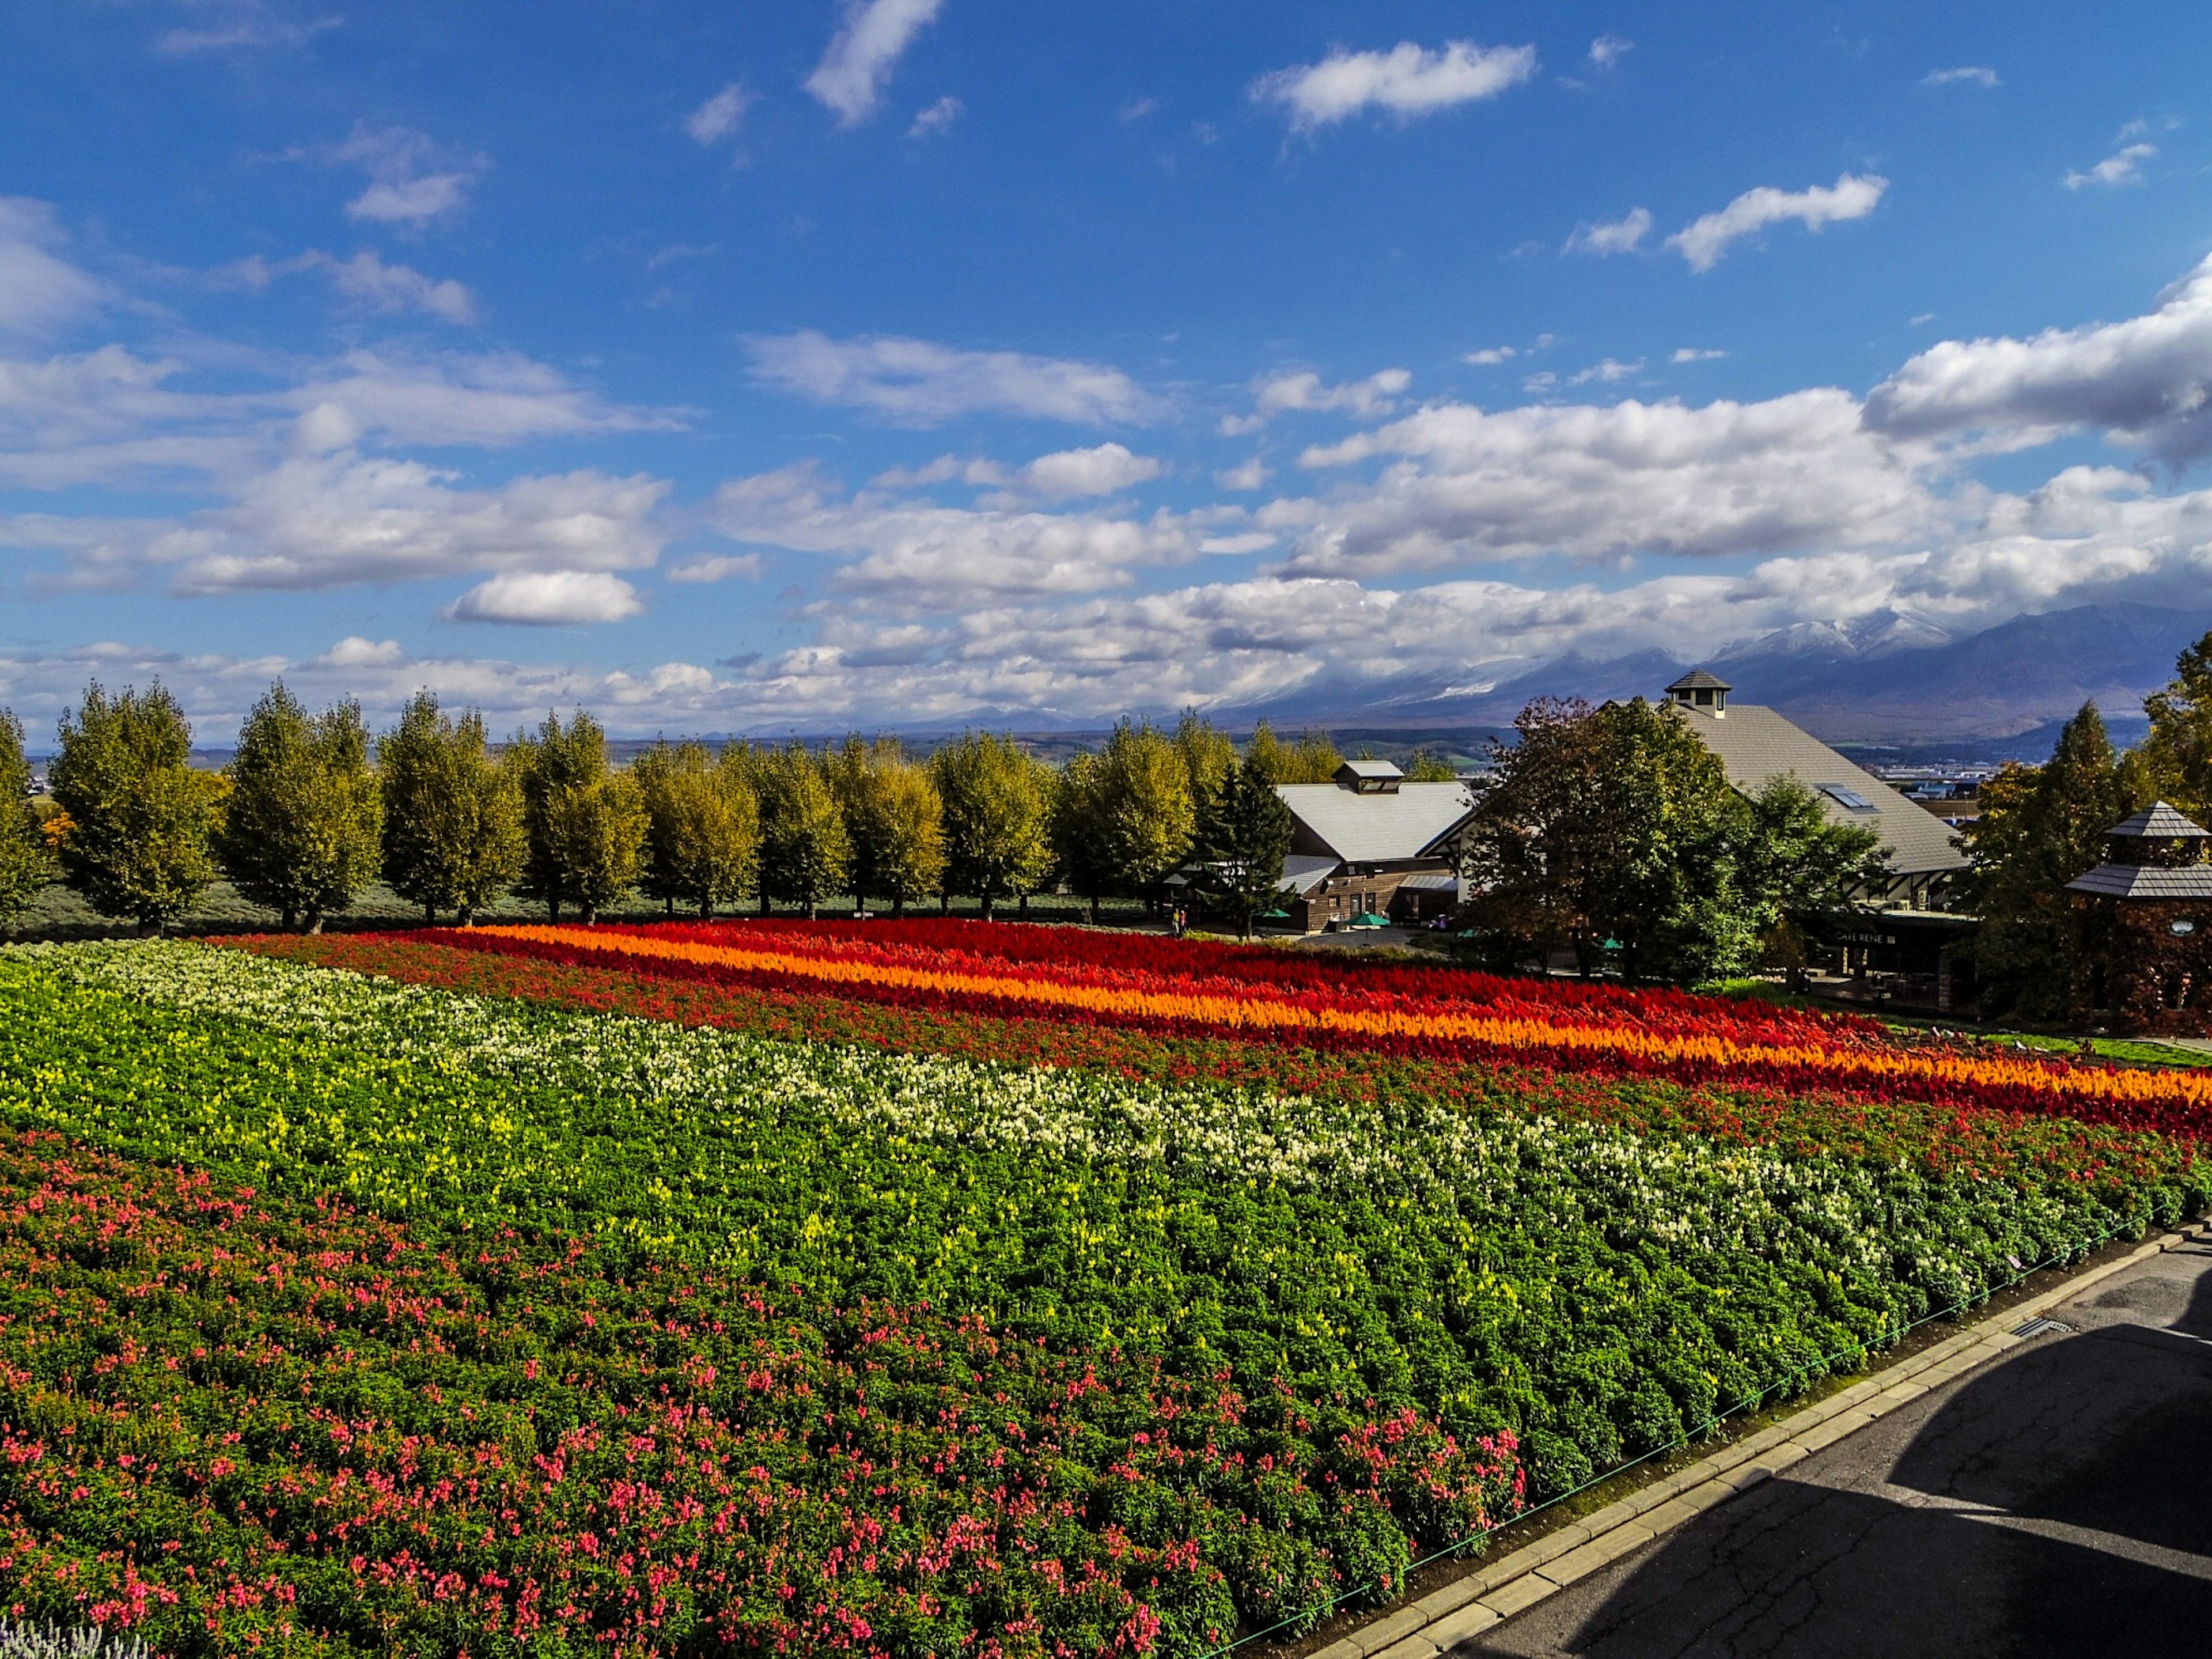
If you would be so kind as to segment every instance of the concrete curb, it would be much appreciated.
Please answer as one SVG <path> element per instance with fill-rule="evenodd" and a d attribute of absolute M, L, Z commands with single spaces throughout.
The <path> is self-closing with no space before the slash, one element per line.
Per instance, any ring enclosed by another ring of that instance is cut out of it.
<path fill-rule="evenodd" d="M 2157 1237 L 1887 1368 L 1867 1379 L 1716 1453 L 1425 1596 L 1393 1609 L 1310 1656 L 1308 1659 L 1433 1659 L 1733 1497 L 2026 1341 L 2012 1330 L 2105 1279 L 2172 1249 L 2204 1237 L 2212 1223 L 2199 1222 Z"/>

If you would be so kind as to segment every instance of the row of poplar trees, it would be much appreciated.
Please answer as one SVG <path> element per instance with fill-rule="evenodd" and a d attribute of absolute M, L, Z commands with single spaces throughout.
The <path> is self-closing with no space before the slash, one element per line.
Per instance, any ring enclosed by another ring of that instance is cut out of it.
<path fill-rule="evenodd" d="M 1263 725 L 1244 750 L 1194 714 L 1172 732 L 1124 720 L 1099 750 L 1053 769 L 1007 738 L 971 732 L 917 762 L 890 738 L 824 748 L 658 742 L 624 769 L 611 765 L 605 731 L 587 713 L 554 716 L 496 750 L 478 713 L 451 714 L 427 690 L 408 703 L 393 729 L 373 736 L 356 702 L 311 713 L 279 683 L 255 704 L 222 774 L 191 766 L 191 727 L 165 689 L 111 696 L 95 683 L 60 726 L 46 816 L 28 805 L 21 726 L 0 710 L 0 922 L 58 877 L 99 912 L 155 931 L 187 914 L 219 875 L 246 899 L 311 932 L 347 910 L 379 879 L 425 915 L 466 923 L 512 894 L 586 924 L 636 893 L 706 918 L 750 901 L 816 909 L 847 895 L 900 912 L 913 902 L 973 896 L 985 911 L 1055 888 L 1086 897 L 1159 897 L 1170 875 L 1193 866 L 1192 893 L 1243 928 L 1273 903 L 1291 829 L 1274 783 L 1327 781 L 1342 759 L 1323 737 L 1285 744 Z"/>

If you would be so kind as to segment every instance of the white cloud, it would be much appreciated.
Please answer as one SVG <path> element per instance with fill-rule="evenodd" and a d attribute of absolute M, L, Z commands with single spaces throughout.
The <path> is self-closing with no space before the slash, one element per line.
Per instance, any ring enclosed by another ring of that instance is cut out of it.
<path fill-rule="evenodd" d="M 611 405 L 593 393 L 577 387 L 556 369 L 517 353 L 445 354 L 418 356 L 358 350 L 311 371 L 277 400 L 296 411 L 326 404 L 343 408 L 364 431 L 378 432 L 392 442 L 500 447 L 541 438 L 625 431 L 681 429 L 683 415 Z"/>
<path fill-rule="evenodd" d="M 1930 71 L 1920 83 L 1927 87 L 1940 87 L 1952 85 L 1969 85 L 1992 89 L 2000 83 L 1998 75 L 1993 69 L 1984 66 L 1962 66 Z"/>
<path fill-rule="evenodd" d="M 1622 36 L 1608 33 L 1599 36 L 1591 44 L 1589 52 L 1590 62 L 1601 70 L 1611 70 L 1632 47 L 1634 43 Z"/>
<path fill-rule="evenodd" d="M 346 141 L 326 152 L 331 161 L 360 167 L 372 180 L 365 191 L 345 205 L 348 216 L 421 229 L 440 220 L 456 216 L 465 209 L 470 185 L 489 167 L 489 158 L 447 150 L 421 131 L 403 128 L 373 129 L 358 124 Z"/>
<path fill-rule="evenodd" d="M 1511 345 L 1482 349 L 1464 354 L 1462 361 L 1475 366 L 1496 366 L 1511 359 L 1518 354 Z"/>
<path fill-rule="evenodd" d="M 1159 477 L 1166 469 L 1157 458 L 1137 455 L 1119 443 L 1110 442 L 1096 447 L 1058 452 L 1037 458 L 1019 470 L 1009 481 L 1018 493 L 1049 501 L 1109 495 Z"/>
<path fill-rule="evenodd" d="M 552 572 L 506 574 L 488 580 L 465 592 L 444 614 L 451 620 L 540 626 L 610 623 L 641 614 L 645 607 L 629 582 L 604 573 Z"/>
<path fill-rule="evenodd" d="M 1719 211 L 1705 215 L 1668 240 L 1668 245 L 1680 251 L 1694 271 L 1708 271 L 1717 263 L 1731 243 L 1776 223 L 1796 220 L 1816 232 L 1827 222 L 1859 219 L 1873 212 L 1888 185 L 1886 178 L 1844 173 L 1832 187 L 1813 187 L 1795 193 L 1763 186 L 1744 192 Z"/>
<path fill-rule="evenodd" d="M 1817 388 L 1752 404 L 1723 400 L 1694 409 L 1676 402 L 1528 406 L 1492 414 L 1466 404 L 1431 405 L 1382 428 L 1304 453 L 1303 465 L 1327 470 L 1379 459 L 1389 462 L 1372 483 L 1309 503 L 1274 503 L 1257 514 L 1261 526 L 1303 531 L 1287 568 L 1300 574 L 1366 574 L 1550 554 L 1607 562 L 1641 553 L 1714 556 L 1874 545 L 1926 532 L 1942 516 L 1919 473 L 1926 458 L 1863 427 L 1857 402 L 1844 391 Z"/>
<path fill-rule="evenodd" d="M 213 9 L 217 14 L 199 27 L 179 27 L 166 32 L 156 40 L 156 51 L 169 56 L 186 56 L 203 52 L 304 46 L 319 34 L 342 26 L 343 19 L 335 14 L 307 18 L 288 18 L 274 15 L 262 0 L 231 0 Z"/>
<path fill-rule="evenodd" d="M 920 111 L 914 118 L 907 135 L 909 139 L 922 140 L 949 131 L 963 112 L 964 106 L 959 98 L 947 94 Z"/>
<path fill-rule="evenodd" d="M 1122 125 L 1131 125 L 1158 111 L 1161 101 L 1156 97 L 1132 98 L 1121 105 L 1116 112 L 1116 118 Z"/>
<path fill-rule="evenodd" d="M 920 31 L 938 15 L 943 0 L 848 0 L 842 25 L 805 84 L 805 88 L 838 116 L 841 126 L 856 125 L 875 112 L 882 89 L 897 60 Z"/>
<path fill-rule="evenodd" d="M 475 302 L 466 287 L 454 279 L 434 279 L 404 264 L 386 264 L 374 251 L 363 250 L 344 261 L 321 253 L 309 256 L 327 271 L 339 293 L 380 311 L 416 310 L 461 325 L 476 321 Z"/>
<path fill-rule="evenodd" d="M 685 119 L 684 130 L 699 145 L 708 145 L 736 129 L 753 99 L 741 82 L 732 82 L 707 100 Z"/>
<path fill-rule="evenodd" d="M 22 198 L 0 197 L 0 336 L 40 336 L 94 309 L 105 295 L 101 284 L 53 252 L 66 242 L 52 206 L 43 202 Z"/>
<path fill-rule="evenodd" d="M 1915 356 L 1869 395 L 1866 423 L 1875 431 L 1914 437 L 1952 437 L 1984 433 L 2011 445 L 2033 443 L 2069 430 L 2093 428 L 2179 465 L 2212 455 L 2212 257 L 2160 295 L 2152 313 L 2121 322 L 2046 331 L 2027 339 L 2003 337 L 1943 342 Z"/>
<path fill-rule="evenodd" d="M 765 566 L 762 556 L 757 553 L 732 556 L 701 556 L 670 568 L 665 574 L 668 580 L 688 584 L 709 584 L 731 580 L 758 580 Z"/>
<path fill-rule="evenodd" d="M 1725 349 L 1711 349 L 1679 348 L 1673 352 L 1669 360 L 1672 363 L 1679 365 L 1726 358 L 1729 354 Z"/>
<path fill-rule="evenodd" d="M 1259 490 L 1273 477 L 1271 470 L 1266 466 L 1260 458 L 1256 456 L 1236 467 L 1216 472 L 1214 476 L 1216 483 L 1222 489 L 1242 493 Z"/>
<path fill-rule="evenodd" d="M 1370 106 L 1391 112 L 1401 120 L 1497 95 L 1533 77 L 1538 64 L 1533 46 L 1484 47 L 1470 41 L 1453 41 L 1433 52 L 1407 40 L 1388 52 L 1333 49 L 1321 63 L 1272 71 L 1252 84 L 1249 95 L 1256 101 L 1279 105 L 1289 111 L 1294 129 L 1310 131 L 1352 117 Z"/>
<path fill-rule="evenodd" d="M 1395 368 L 1382 370 L 1364 380 L 1335 386 L 1326 385 L 1316 373 L 1309 370 L 1285 371 L 1261 377 L 1254 382 L 1255 411 L 1249 416 L 1224 417 L 1218 424 L 1223 434 L 1235 436 L 1256 430 L 1276 415 L 1289 412 L 1339 410 L 1364 420 L 1393 411 L 1395 398 L 1410 386 L 1410 371 Z"/>
<path fill-rule="evenodd" d="M 1561 251 L 1602 256 L 1633 252 L 1650 229 L 1654 218 L 1648 210 L 1638 206 L 1620 220 L 1579 225 Z"/>
<path fill-rule="evenodd" d="M 1609 385 L 1628 378 L 1642 370 L 1644 360 L 1624 362 L 1608 357 L 1568 377 L 1565 385 L 1577 386 L 1595 383 Z"/>
<path fill-rule="evenodd" d="M 836 341 L 811 329 L 785 336 L 750 337 L 746 340 L 756 381 L 822 403 L 866 408 L 903 425 L 930 426 L 970 413 L 1005 413 L 1090 425 L 1146 422 L 1162 414 L 1162 406 L 1119 370 L 1107 366 L 1003 351 L 971 351 L 914 338 L 876 336 Z"/>
<path fill-rule="evenodd" d="M 2158 155 L 2157 147 L 2145 141 L 2127 144 L 2085 171 L 2069 171 L 2062 180 L 2067 189 L 2077 191 L 2090 185 L 2110 187 L 2142 184 L 2141 163 Z"/>

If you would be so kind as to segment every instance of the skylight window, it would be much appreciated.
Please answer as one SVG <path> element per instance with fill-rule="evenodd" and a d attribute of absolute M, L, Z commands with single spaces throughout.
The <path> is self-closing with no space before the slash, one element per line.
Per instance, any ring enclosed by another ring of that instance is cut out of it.
<path fill-rule="evenodd" d="M 1847 809 L 1856 812 L 1871 812 L 1876 810 L 1873 803 L 1854 790 L 1842 786 L 1825 785 L 1820 787 L 1820 792 Z"/>

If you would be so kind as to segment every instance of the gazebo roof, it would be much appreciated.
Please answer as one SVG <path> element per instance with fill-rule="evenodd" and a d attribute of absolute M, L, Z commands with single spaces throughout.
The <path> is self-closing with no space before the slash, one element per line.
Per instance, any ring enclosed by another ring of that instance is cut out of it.
<path fill-rule="evenodd" d="M 2109 833 L 2114 838 L 2166 840 L 2184 839 L 2212 839 L 2212 831 L 2208 831 L 2161 799 L 2114 827 Z"/>

